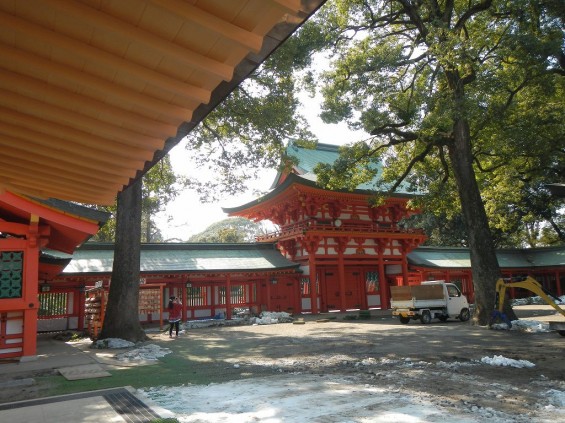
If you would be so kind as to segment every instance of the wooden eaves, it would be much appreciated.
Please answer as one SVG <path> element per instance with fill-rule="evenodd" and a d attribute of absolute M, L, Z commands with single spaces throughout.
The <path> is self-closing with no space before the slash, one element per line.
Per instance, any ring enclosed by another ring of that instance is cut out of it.
<path fill-rule="evenodd" d="M 0 191 L 100 205 L 112 204 L 118 192 L 145 173 L 177 144 L 320 6 L 323 0 L 34 0 L 32 1 L 0 1 L 0 166 Z"/>

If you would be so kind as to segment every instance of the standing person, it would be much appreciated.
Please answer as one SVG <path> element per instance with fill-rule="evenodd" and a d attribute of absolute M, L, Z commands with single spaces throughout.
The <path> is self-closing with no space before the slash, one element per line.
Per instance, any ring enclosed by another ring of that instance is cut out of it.
<path fill-rule="evenodd" d="M 169 337 L 173 338 L 172 337 L 173 327 L 176 331 L 176 335 L 178 338 L 179 329 L 179 325 L 181 320 L 182 314 L 182 304 L 179 299 L 179 298 L 175 296 L 171 296 L 168 304 L 169 318 L 170 327 L 169 328 Z"/>

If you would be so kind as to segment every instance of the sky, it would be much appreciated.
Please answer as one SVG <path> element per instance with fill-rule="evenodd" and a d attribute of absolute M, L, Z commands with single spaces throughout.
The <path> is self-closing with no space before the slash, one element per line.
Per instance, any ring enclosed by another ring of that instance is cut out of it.
<path fill-rule="evenodd" d="M 233 207 L 242 205 L 256 198 L 252 193 L 253 190 L 267 191 L 271 185 L 276 175 L 275 169 L 266 172 L 260 180 L 256 181 L 251 185 L 249 191 L 233 197 L 227 197 L 216 203 L 201 203 L 197 193 L 192 190 L 186 190 L 167 206 L 166 210 L 157 216 L 157 223 L 165 241 L 187 241 L 190 236 L 200 233 L 213 223 L 220 221 L 229 217 L 222 211 L 222 207 Z M 337 124 L 324 124 L 318 116 L 319 112 L 319 99 L 313 99 L 303 96 L 301 100 L 303 104 L 302 114 L 308 119 L 311 131 L 317 136 L 319 142 L 338 145 L 349 143 L 367 138 L 367 134 L 359 131 L 355 132 L 351 131 L 345 123 Z M 191 160 L 189 151 L 185 147 L 186 142 L 181 142 L 171 150 L 170 156 L 173 169 L 177 174 L 186 175 L 186 169 L 190 168 L 189 164 Z"/>

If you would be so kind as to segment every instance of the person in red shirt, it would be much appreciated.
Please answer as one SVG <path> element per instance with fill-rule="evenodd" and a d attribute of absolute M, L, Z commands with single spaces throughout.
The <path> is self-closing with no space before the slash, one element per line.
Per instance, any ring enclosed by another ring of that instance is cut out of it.
<path fill-rule="evenodd" d="M 171 296 L 168 306 L 170 327 L 169 328 L 169 337 L 173 338 L 172 337 L 173 327 L 176 331 L 176 335 L 178 338 L 179 328 L 180 323 L 182 316 L 182 304 L 177 296 Z"/>

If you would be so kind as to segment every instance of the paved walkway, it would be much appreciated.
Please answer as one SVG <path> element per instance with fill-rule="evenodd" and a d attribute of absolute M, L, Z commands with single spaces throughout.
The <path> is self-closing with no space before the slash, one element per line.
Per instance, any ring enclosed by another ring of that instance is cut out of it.
<path fill-rule="evenodd" d="M 147 405 L 134 395 L 134 389 L 130 387 L 118 388 L 22 401 L 0 404 L 0 421 L 14 423 L 55 423 L 78 422 L 149 422 L 160 417 L 170 417 L 163 414 L 163 410 Z M 9 386 L 23 386 L 34 383 L 33 379 L 25 377 L 27 373 L 39 371 L 73 367 L 79 368 L 83 366 L 87 368 L 94 365 L 105 366 L 98 361 L 95 354 L 84 352 L 61 341 L 54 340 L 51 335 L 38 335 L 37 360 L 7 363 L 0 364 L 0 390 Z"/>

